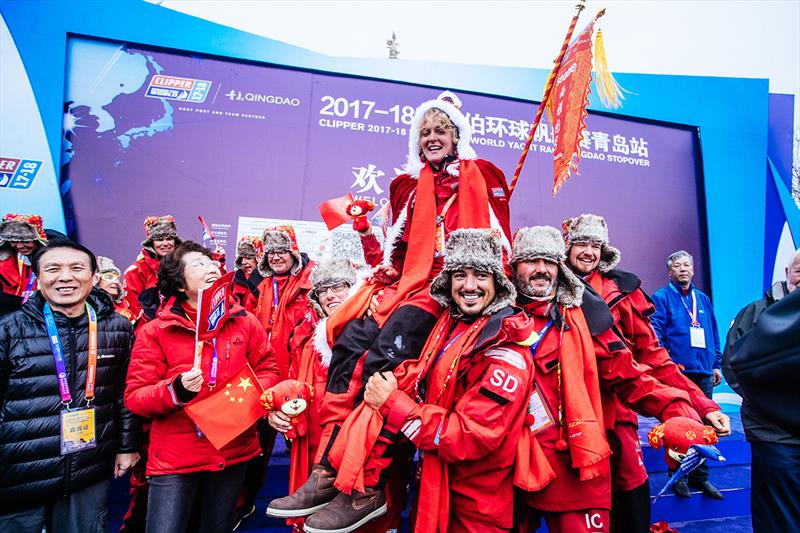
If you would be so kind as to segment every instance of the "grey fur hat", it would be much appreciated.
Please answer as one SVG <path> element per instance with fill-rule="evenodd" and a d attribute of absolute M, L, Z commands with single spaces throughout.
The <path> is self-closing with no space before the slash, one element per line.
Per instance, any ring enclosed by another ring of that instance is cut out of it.
<path fill-rule="evenodd" d="M 258 262 L 263 254 L 263 245 L 261 239 L 258 237 L 244 235 L 237 244 L 237 249 L 236 253 L 235 266 L 240 269 L 244 256 L 250 255 L 255 257 Z"/>
<path fill-rule="evenodd" d="M 348 259 L 331 259 L 321 261 L 315 266 L 309 278 L 312 285 L 315 289 L 340 283 L 346 283 L 352 286 L 356 283 L 358 276 L 355 266 Z"/>
<path fill-rule="evenodd" d="M 562 223 L 562 232 L 567 251 L 574 242 L 593 242 L 601 245 L 601 255 L 597 270 L 602 273 L 606 273 L 614 269 L 620 261 L 621 255 L 619 250 L 609 244 L 608 228 L 602 216 L 591 214 L 581 214 L 580 216 L 569 218 Z"/>
<path fill-rule="evenodd" d="M 560 232 L 556 228 L 549 226 L 533 226 L 519 229 L 514 239 L 512 247 L 513 251 L 510 263 L 513 267 L 520 262 L 538 259 L 543 259 L 557 264 L 559 268 L 559 278 L 557 284 L 557 297 L 559 304 L 569 308 L 581 306 L 584 287 L 581 281 L 565 264 L 566 254 L 566 247 Z"/>
<path fill-rule="evenodd" d="M 104 256 L 96 256 L 97 261 L 98 265 L 98 273 L 102 274 L 106 272 L 114 272 L 121 277 L 121 270 L 117 267 L 112 259 Z"/>
<path fill-rule="evenodd" d="M 263 276 L 268 277 L 276 275 L 269 265 L 268 256 L 269 252 L 290 252 L 295 261 L 290 271 L 290 275 L 295 275 L 302 269 L 302 257 L 297 243 L 295 231 L 293 227 L 288 225 L 283 225 L 272 228 L 267 228 L 262 235 L 262 239 L 264 250 L 264 254 L 258 264 L 259 271 Z"/>
<path fill-rule="evenodd" d="M 495 298 L 482 312 L 483 316 L 494 313 L 507 306 L 514 303 L 516 296 L 516 290 L 504 271 L 502 260 L 502 248 L 499 238 L 491 229 L 457 229 L 449 236 L 445 248 L 445 256 L 443 269 L 432 282 L 430 289 L 430 294 L 434 299 L 445 307 L 454 305 L 450 292 L 451 285 L 450 274 L 464 268 L 472 268 L 480 271 L 493 273 L 495 281 Z"/>

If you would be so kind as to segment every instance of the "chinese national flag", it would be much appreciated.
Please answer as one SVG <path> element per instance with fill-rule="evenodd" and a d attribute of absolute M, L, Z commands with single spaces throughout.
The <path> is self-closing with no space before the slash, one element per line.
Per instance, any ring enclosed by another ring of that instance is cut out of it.
<path fill-rule="evenodd" d="M 225 321 L 230 317 L 230 296 L 233 277 L 235 273 L 233 271 L 221 277 L 209 288 L 202 290 L 200 297 L 200 303 L 197 318 L 197 332 L 198 340 L 210 340 L 216 337 Z"/>
<path fill-rule="evenodd" d="M 346 209 L 353 201 L 352 193 L 348 193 L 347 195 L 322 202 L 319 207 L 320 213 L 328 229 L 332 230 L 351 219 L 351 217 L 346 213 Z"/>
<path fill-rule="evenodd" d="M 202 432 L 217 449 L 221 449 L 248 429 L 252 427 L 258 419 L 266 414 L 259 401 L 263 390 L 249 364 L 246 364 L 225 383 L 217 386 L 211 394 L 196 402 L 191 403 L 185 407 L 186 412 Z"/>

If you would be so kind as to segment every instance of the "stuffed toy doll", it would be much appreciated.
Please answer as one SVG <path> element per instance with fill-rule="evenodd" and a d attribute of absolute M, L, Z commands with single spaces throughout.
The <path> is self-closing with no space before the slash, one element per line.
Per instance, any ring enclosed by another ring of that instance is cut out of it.
<path fill-rule="evenodd" d="M 311 385 L 297 380 L 289 379 L 277 384 L 263 393 L 260 400 L 263 408 L 268 411 L 280 411 L 289 417 L 292 428 L 284 435 L 288 439 L 293 439 L 306 435 L 308 428 L 308 409 L 314 397 L 314 391 Z"/>
<path fill-rule="evenodd" d="M 353 230 L 360 232 L 369 229 L 370 225 L 367 214 L 375 208 L 375 204 L 369 200 L 357 199 L 350 203 L 346 208 L 346 212 L 353 220 Z"/>

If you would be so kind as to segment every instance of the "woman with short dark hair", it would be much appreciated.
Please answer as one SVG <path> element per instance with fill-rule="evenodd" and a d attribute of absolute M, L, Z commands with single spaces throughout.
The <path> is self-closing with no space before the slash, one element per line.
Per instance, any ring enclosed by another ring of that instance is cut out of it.
<path fill-rule="evenodd" d="M 147 532 L 184 532 L 195 498 L 200 502 L 200 532 L 230 531 L 233 526 L 235 505 L 245 472 L 245 463 L 261 452 L 254 426 L 219 450 L 206 438 L 183 409 L 188 403 L 200 400 L 211 394 L 214 383 L 223 383 L 249 362 L 264 389 L 270 387 L 279 381 L 279 372 L 264 331 L 257 319 L 235 303 L 229 303 L 230 318 L 223 324 L 214 342 L 206 341 L 199 368 L 194 368 L 195 332 L 199 290 L 210 287 L 220 276 L 220 271 L 208 250 L 194 242 L 188 241 L 180 244 L 162 259 L 158 274 L 158 289 L 166 299 L 161 315 L 143 327 L 137 338 L 132 354 L 125 398 L 126 404 L 134 413 L 153 419 L 150 438 L 150 455 L 147 467 L 150 484 L 147 518 Z"/>

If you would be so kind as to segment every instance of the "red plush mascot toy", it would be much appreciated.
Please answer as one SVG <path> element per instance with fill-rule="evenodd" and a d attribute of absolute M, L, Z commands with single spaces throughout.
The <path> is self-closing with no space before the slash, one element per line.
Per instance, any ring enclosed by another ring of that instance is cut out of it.
<path fill-rule="evenodd" d="M 371 226 L 366 215 L 375 208 L 375 204 L 369 200 L 357 199 L 350 203 L 345 210 L 348 215 L 353 218 L 353 230 L 358 231 L 366 231 Z"/>
<path fill-rule="evenodd" d="M 718 437 L 712 428 L 692 419 L 685 417 L 675 417 L 653 427 L 648 434 L 648 440 L 652 448 L 656 449 L 665 446 L 665 459 L 668 466 L 671 470 L 676 470 L 684 459 L 690 447 L 695 444 L 714 444 L 718 443 Z"/>
<path fill-rule="evenodd" d="M 268 411 L 280 411 L 289 417 L 292 428 L 284 435 L 288 439 L 293 439 L 306 435 L 308 428 L 308 415 L 307 411 L 314 397 L 314 391 L 311 385 L 297 380 L 289 379 L 281 382 L 264 392 L 261 397 L 261 406 Z"/>

